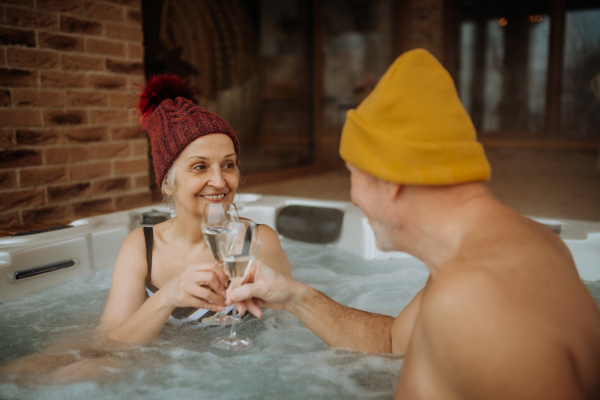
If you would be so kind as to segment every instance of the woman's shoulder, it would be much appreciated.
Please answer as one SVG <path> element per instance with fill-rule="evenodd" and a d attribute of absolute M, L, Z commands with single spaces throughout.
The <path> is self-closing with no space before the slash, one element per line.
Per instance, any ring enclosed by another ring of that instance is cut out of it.
<path fill-rule="evenodd" d="M 129 260 L 133 257 L 143 256 L 145 259 L 146 247 L 146 243 L 144 231 L 142 227 L 135 229 L 131 231 L 122 244 L 119 253 L 119 258 L 125 258 Z"/>
<path fill-rule="evenodd" d="M 279 243 L 279 237 L 275 230 L 268 225 L 264 224 L 259 224 L 257 223 L 259 233 L 262 241 L 266 239 L 276 239 L 277 243 Z M 252 220 L 247 218 L 241 217 L 240 216 L 240 220 L 249 221 L 256 222 Z"/>
<path fill-rule="evenodd" d="M 259 224 L 258 227 L 259 233 L 262 239 L 264 237 L 275 240 L 279 243 L 279 236 L 274 229 L 269 226 L 270 225 L 263 224 Z"/>
<path fill-rule="evenodd" d="M 146 245 L 144 236 L 143 227 L 132 230 L 123 243 L 120 249 L 115 266 L 115 273 L 123 273 L 125 270 L 139 275 L 140 277 L 145 274 L 147 269 L 146 254 Z"/>
<path fill-rule="evenodd" d="M 145 245 L 145 238 L 144 227 L 140 227 L 131 231 L 125 240 L 123 244 L 123 246 L 128 246 L 128 247 L 132 246 L 137 247 L 143 244 Z"/>
<path fill-rule="evenodd" d="M 151 227 L 140 227 L 133 230 L 128 236 L 125 242 L 132 246 L 141 246 L 145 249 L 148 243 L 151 242 L 154 247 L 160 246 L 165 243 L 168 235 L 167 232 L 171 227 L 167 225 L 166 226 L 165 222 L 158 224 Z"/>
<path fill-rule="evenodd" d="M 260 234 L 261 246 L 257 258 L 276 270 L 281 273 L 291 277 L 291 269 L 289 261 L 282 247 L 279 236 L 273 228 L 265 224 L 261 224 L 258 229 Z"/>
<path fill-rule="evenodd" d="M 153 225 L 153 241 L 156 246 L 170 245 L 176 228 L 173 222 L 176 220 L 172 219 Z"/>

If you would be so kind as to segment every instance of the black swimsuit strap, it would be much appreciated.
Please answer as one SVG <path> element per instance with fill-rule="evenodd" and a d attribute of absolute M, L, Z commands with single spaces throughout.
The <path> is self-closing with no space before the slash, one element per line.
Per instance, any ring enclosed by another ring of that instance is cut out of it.
<path fill-rule="evenodd" d="M 152 263 L 153 239 L 153 227 L 143 227 L 144 234 L 146 247 L 146 254 L 148 269 L 147 280 L 146 282 L 149 289 L 154 293 L 158 290 L 151 282 Z"/>
<path fill-rule="evenodd" d="M 147 288 L 153 293 L 156 293 L 159 289 L 151 283 L 152 261 L 153 241 L 153 227 L 143 227 L 144 234 L 146 247 L 146 255 L 148 268 L 148 272 L 146 284 Z M 171 314 L 174 318 L 179 319 L 184 319 L 188 317 L 194 313 L 198 309 L 193 307 L 187 307 L 183 308 L 175 308 Z M 206 316 L 212 315 L 208 313 L 204 315 Z"/>

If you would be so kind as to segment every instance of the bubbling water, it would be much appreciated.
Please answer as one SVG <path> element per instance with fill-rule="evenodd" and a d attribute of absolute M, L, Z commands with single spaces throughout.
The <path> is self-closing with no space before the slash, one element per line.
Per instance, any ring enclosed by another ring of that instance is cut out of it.
<path fill-rule="evenodd" d="M 81 350 L 91 339 L 101 316 L 109 294 L 112 270 L 103 270 L 89 277 L 76 279 L 64 285 L 5 304 L 0 306 L 0 365 L 28 354 L 38 353 L 51 346 L 67 342 L 60 350 L 78 360 L 92 359 L 94 355 L 108 356 L 117 362 L 102 366 L 99 373 L 80 382 L 48 386 L 34 380 L 16 382 L 10 374 L 0 377 L 0 391 L 2 399 L 41 398 L 55 399 L 89 397 L 104 399 L 143 397 L 148 399 L 183 398 L 255 399 L 306 398 L 322 399 L 339 398 L 389 398 L 393 395 L 402 363 L 402 356 L 378 355 L 330 348 L 292 316 L 284 311 L 266 310 L 261 320 L 249 316 L 238 326 L 238 335 L 253 339 L 254 347 L 241 352 L 231 352 L 210 348 L 211 339 L 228 334 L 228 327 L 208 327 L 191 324 L 167 324 L 153 343 L 108 350 Z M 320 290 L 342 304 L 379 313 L 396 316 L 425 283 L 428 273 L 423 264 L 415 259 L 384 261 L 369 261 L 337 249 L 282 240 L 282 245 L 291 262 L 294 278 Z"/>
<path fill-rule="evenodd" d="M 0 398 L 5 399 L 43 398 L 48 399 L 78 398 L 111 399 L 143 398 L 148 399 L 185 398 L 238 399 L 330 399 L 334 398 L 363 399 L 380 399 L 393 397 L 402 364 L 402 356 L 370 354 L 330 348 L 292 316 L 284 311 L 266 310 L 262 319 L 248 318 L 237 327 L 238 335 L 252 339 L 254 345 L 251 349 L 239 352 L 219 350 L 209 346 L 213 338 L 228 334 L 228 327 L 208 327 L 191 324 L 167 324 L 155 341 L 149 344 L 106 349 L 90 347 L 94 329 L 99 323 L 110 290 L 111 270 L 103 270 L 90 277 L 73 280 L 67 284 L 5 304 L 0 306 L 0 364 L 62 344 L 53 354 L 71 357 L 76 360 L 111 360 L 101 366 L 97 373 L 78 382 L 47 386 L 36 379 L 16 381 L 10 373 L 0 376 Z M 369 261 L 337 249 L 282 240 L 282 245 L 291 262 L 294 278 L 323 292 L 335 300 L 348 306 L 391 316 L 398 315 L 425 283 L 429 272 L 420 261 L 412 258 L 384 261 Z M 600 282 L 587 284 L 593 294 L 600 302 Z"/>

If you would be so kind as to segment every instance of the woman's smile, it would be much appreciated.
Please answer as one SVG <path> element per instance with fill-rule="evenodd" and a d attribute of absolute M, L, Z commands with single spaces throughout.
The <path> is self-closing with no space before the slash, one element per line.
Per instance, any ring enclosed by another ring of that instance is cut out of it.
<path fill-rule="evenodd" d="M 213 194 L 205 195 L 201 195 L 199 196 L 206 200 L 212 202 L 218 202 L 223 199 L 225 198 L 226 194 L 222 193 L 218 194 Z"/>

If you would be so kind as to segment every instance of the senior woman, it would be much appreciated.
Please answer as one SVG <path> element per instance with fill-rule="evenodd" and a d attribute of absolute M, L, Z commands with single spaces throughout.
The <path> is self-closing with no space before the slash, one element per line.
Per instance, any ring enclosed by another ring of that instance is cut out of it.
<path fill-rule="evenodd" d="M 239 143 L 233 129 L 218 115 L 194 104 L 192 91 L 178 76 L 160 75 L 149 80 L 140 96 L 141 127 L 147 130 L 150 138 L 157 182 L 164 195 L 172 197 L 177 217 L 154 226 L 150 233 L 151 241 L 141 228 L 132 231 L 121 247 L 114 269 L 110 294 L 99 328 L 111 339 L 124 342 L 144 343 L 155 339 L 174 311 L 189 307 L 214 311 L 225 311 L 225 292 L 229 277 L 215 262 L 203 236 L 201 228 L 201 218 L 206 204 L 232 202 L 240 181 L 238 165 L 240 161 Z M 257 258 L 269 265 L 279 266 L 279 272 L 291 275 L 290 265 L 274 230 L 265 225 L 259 225 L 261 245 Z"/>
<path fill-rule="evenodd" d="M 38 353 L 19 358 L 0 366 L 0 376 L 12 376 L 17 382 L 64 383 L 84 380 L 94 376 L 106 375 L 111 368 L 126 368 L 129 360 L 115 355 L 104 339 L 120 342 L 142 343 L 154 340 L 176 309 L 189 307 L 218 311 L 225 310 L 225 292 L 229 278 L 215 262 L 202 234 L 200 222 L 205 206 L 210 203 L 232 202 L 239 185 L 239 146 L 237 138 L 230 126 L 217 115 L 194 104 L 191 90 L 179 77 L 162 75 L 151 79 L 140 96 L 141 126 L 147 130 L 150 137 L 154 164 L 158 184 L 165 195 L 172 197 L 177 217 L 156 225 L 146 236 L 142 228 L 133 230 L 121 247 L 114 269 L 109 298 L 99 328 L 100 337 L 93 339 L 88 337 L 65 340 Z M 279 272 L 291 276 L 291 270 L 276 233 L 266 225 L 259 225 L 261 244 L 257 257 L 268 265 L 279 266 Z"/>

